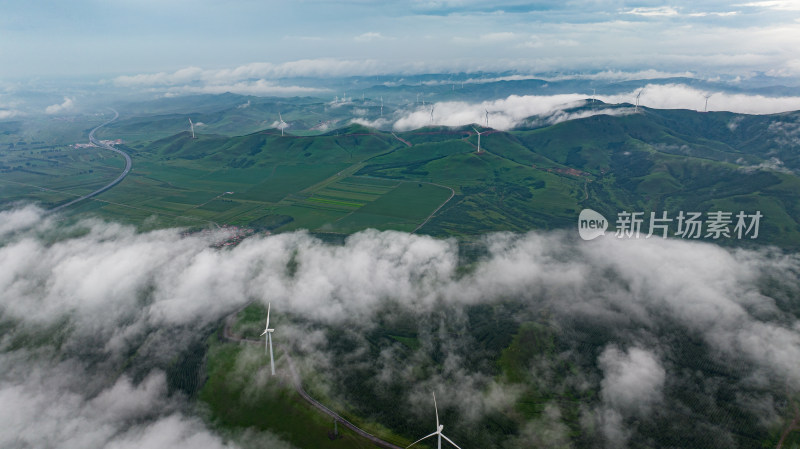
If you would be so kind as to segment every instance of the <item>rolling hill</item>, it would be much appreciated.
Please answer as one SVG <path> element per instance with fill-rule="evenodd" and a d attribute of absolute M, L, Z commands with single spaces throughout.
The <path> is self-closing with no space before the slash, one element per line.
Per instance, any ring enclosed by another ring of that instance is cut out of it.
<path fill-rule="evenodd" d="M 102 130 L 105 138 L 128 132 L 125 148 L 134 158 L 134 171 L 122 184 L 94 201 L 76 207 L 75 212 L 92 211 L 106 217 L 157 226 L 204 226 L 212 223 L 246 226 L 277 232 L 303 228 L 317 232 L 346 234 L 370 227 L 470 238 L 494 231 L 519 231 L 574 227 L 581 209 L 590 208 L 602 213 L 613 224 L 621 211 L 663 214 L 676 218 L 680 211 L 706 213 L 720 211 L 763 214 L 758 242 L 794 248 L 800 243 L 800 207 L 796 194 L 800 189 L 798 148 L 800 113 L 757 115 L 640 108 L 640 114 L 592 115 L 593 103 L 565 112 L 584 117 L 551 125 L 537 125 L 503 132 L 484 128 L 480 154 L 476 153 L 477 137 L 472 127 L 428 127 L 395 134 L 354 124 L 315 135 L 297 135 L 270 128 L 239 136 L 199 131 L 196 140 L 187 132 L 166 135 L 187 115 L 135 116 Z M 96 174 L 113 171 L 116 160 L 96 150 L 69 151 L 49 148 L 43 158 L 30 154 L 14 162 L 19 153 L 10 152 L 4 164 L 14 200 L 33 199 L 50 208 L 103 182 Z M 255 105 L 244 108 L 284 108 L 286 115 L 309 116 L 321 103 L 296 98 L 284 105 Z M 194 117 L 231 130 L 243 125 L 223 107 Z M 753 243 L 733 238 L 719 241 L 723 244 Z"/>

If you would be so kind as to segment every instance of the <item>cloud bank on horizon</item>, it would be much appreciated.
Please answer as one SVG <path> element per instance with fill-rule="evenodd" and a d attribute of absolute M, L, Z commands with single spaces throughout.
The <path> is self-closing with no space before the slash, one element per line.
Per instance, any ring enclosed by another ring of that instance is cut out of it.
<path fill-rule="evenodd" d="M 614 115 L 625 115 L 634 113 L 635 98 L 640 88 L 627 93 L 609 95 L 597 94 L 593 98 L 608 104 L 632 104 L 627 108 L 614 108 L 599 105 L 595 108 L 573 112 L 569 109 L 589 104 L 592 95 L 578 94 L 510 96 L 506 98 L 475 103 L 456 101 L 435 102 L 426 107 L 401 108 L 391 117 L 375 119 L 353 118 L 351 122 L 381 129 L 393 129 L 399 131 L 406 131 L 432 125 L 457 127 L 475 124 L 501 130 L 507 130 L 526 124 L 554 124 L 569 120 L 601 114 Z M 639 105 L 657 109 L 687 109 L 701 111 L 706 110 L 705 97 L 709 96 L 708 111 L 726 111 L 748 114 L 767 114 L 800 110 L 800 97 L 771 97 L 749 94 L 707 91 L 680 84 L 646 84 L 641 90 Z M 435 112 L 431 121 L 431 106 Z"/>

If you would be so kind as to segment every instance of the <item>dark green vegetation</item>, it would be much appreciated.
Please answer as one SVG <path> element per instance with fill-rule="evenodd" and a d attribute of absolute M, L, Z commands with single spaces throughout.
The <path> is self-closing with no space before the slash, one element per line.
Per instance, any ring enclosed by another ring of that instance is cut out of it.
<path fill-rule="evenodd" d="M 341 435 L 340 439 L 331 439 L 329 434 L 333 429 L 333 420 L 309 404 L 295 391 L 285 353 L 290 346 L 276 339 L 274 343 L 277 376 L 271 376 L 263 345 L 255 345 L 225 341 L 219 334 L 208 340 L 207 369 L 208 379 L 198 397 L 209 406 L 214 421 L 226 428 L 242 429 L 251 428 L 270 431 L 300 448 L 313 447 L 368 448 L 375 445 L 340 424 L 338 428 Z M 262 321 L 267 309 L 254 303 L 239 312 L 238 319 L 232 329 L 233 334 L 253 340 L 260 340 Z M 404 446 L 411 442 L 397 436 L 377 422 L 368 422 L 345 408 L 342 403 L 337 403 L 333 410 L 368 432 L 385 440 Z M 320 392 L 308 379 L 319 382 L 326 377 L 320 374 L 304 372 L 304 386 L 317 399 L 332 407 L 331 399 Z M 287 319 L 272 321 L 277 326 L 287 326 Z"/>
<path fill-rule="evenodd" d="M 225 428 L 241 430 L 249 429 L 268 430 L 299 448 L 369 448 L 374 446 L 343 426 L 339 426 L 340 439 L 331 439 L 328 435 L 334 428 L 333 421 L 309 405 L 293 388 L 288 378 L 272 378 L 261 363 L 262 348 L 256 348 L 217 343 L 216 336 L 211 338 L 208 356 L 208 379 L 199 395 L 200 400 L 209 405 L 216 423 Z M 252 363 L 243 363 L 242 351 L 249 351 Z"/>
<path fill-rule="evenodd" d="M 430 389 L 437 389 L 439 411 L 448 436 L 471 447 L 602 447 L 602 430 L 586 427 L 586 421 L 602 411 L 601 383 L 603 372 L 597 356 L 610 345 L 629 343 L 629 329 L 588 317 L 584 322 L 567 321 L 518 302 L 507 302 L 415 315 L 388 303 L 368 330 L 355 326 L 329 327 L 291 316 L 292 324 L 325 333 L 325 342 L 314 354 L 295 349 L 296 360 L 307 356 L 312 366 L 304 374 L 310 393 L 368 430 L 403 445 L 394 434 L 404 436 L 409 441 L 432 432 Z M 670 342 L 662 347 L 665 364 L 682 368 L 672 370 L 663 397 L 649 418 L 623 417 L 625 427 L 631 431 L 630 446 L 636 448 L 717 448 L 722 440 L 734 447 L 775 447 L 783 428 L 765 429 L 759 422 L 759 410 L 743 408 L 733 396 L 770 390 L 777 397 L 786 397 L 780 386 L 746 386 L 751 371 L 718 359 L 715 349 L 694 335 L 684 334 L 679 323 L 664 321 L 664 331 Z M 293 411 L 298 405 L 291 392 L 275 393 L 277 380 L 268 381 L 258 401 L 240 397 L 244 382 L 233 366 L 251 362 L 249 373 L 267 369 L 266 356 L 241 356 L 241 346 L 213 344 L 209 356 L 210 380 L 200 398 L 210 404 L 215 417 L 233 426 L 253 425 L 281 432 L 283 418 L 253 418 L 273 415 L 264 404 L 271 401 Z M 255 339 L 265 311 L 261 306 L 250 306 L 241 313 L 236 328 L 243 334 Z M 314 429 L 316 436 L 323 435 L 325 424 L 322 413 L 291 411 L 292 427 Z M 494 384 L 514 393 L 508 402 L 490 398 Z M 786 398 L 785 416 L 792 417 L 793 398 Z M 314 367 L 321 354 L 335 363 Z M 376 432 L 377 422 L 388 428 Z"/>
<path fill-rule="evenodd" d="M 478 236 L 490 231 L 573 228 L 580 210 L 589 207 L 603 213 L 613 226 L 619 211 L 644 212 L 643 231 L 646 235 L 650 212 L 676 218 L 679 211 L 708 213 L 716 211 L 762 213 L 758 242 L 793 248 L 800 244 L 800 181 L 793 171 L 800 169 L 797 147 L 800 119 L 797 113 L 757 116 L 643 108 L 641 113 L 618 116 L 599 115 L 538 128 L 488 133 L 482 137 L 483 154 L 475 154 L 476 137 L 470 128 L 428 128 L 396 134 L 413 145 L 409 147 L 389 133 L 354 125 L 313 136 L 285 135 L 274 129 L 233 137 L 207 133 L 199 126 L 197 140 L 187 132 L 174 133 L 189 116 L 126 117 L 98 132 L 102 138 L 129 138 L 122 147 L 132 155 L 135 169 L 123 183 L 94 200 L 74 207 L 76 213 L 90 212 L 148 227 L 232 224 L 276 232 L 304 228 L 319 232 L 350 233 L 369 227 L 412 231 L 425 222 L 419 231 L 435 235 Z M 34 200 L 49 208 L 111 180 L 122 161 L 97 149 L 75 150 L 61 146 L 23 141 L 18 127 L 8 121 L 0 146 L 5 145 L 0 161 L 3 201 Z M 249 113 L 268 115 L 282 108 L 288 121 L 295 114 L 294 128 L 312 127 L 300 118 L 324 113 L 325 104 L 306 98 L 282 104 L 206 112 L 217 117 L 207 122 L 236 128 L 236 117 Z M 721 239 L 722 244 L 739 243 L 734 239 Z M 678 225 L 673 221 L 669 230 L 674 233 Z M 428 222 L 424 220 L 442 206 Z"/>

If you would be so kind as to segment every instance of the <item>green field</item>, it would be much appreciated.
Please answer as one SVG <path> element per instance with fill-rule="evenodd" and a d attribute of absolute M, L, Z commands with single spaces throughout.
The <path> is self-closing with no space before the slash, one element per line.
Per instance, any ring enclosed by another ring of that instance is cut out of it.
<path fill-rule="evenodd" d="M 573 228 L 580 209 L 593 208 L 611 220 L 621 211 L 665 212 L 674 217 L 680 211 L 761 211 L 764 215 L 759 241 L 792 248 L 800 247 L 800 178 L 792 170 L 800 170 L 800 160 L 790 146 L 770 136 L 770 124 L 787 117 L 649 110 L 635 115 L 590 117 L 538 128 L 486 133 L 482 140 L 483 153 L 475 154 L 477 140 L 471 127 L 452 128 L 430 127 L 394 135 L 354 124 L 322 134 L 282 135 L 270 129 L 238 136 L 200 132 L 195 140 L 184 130 L 173 134 L 136 132 L 137 126 L 166 130 L 177 125 L 183 116 L 129 117 L 100 130 L 105 138 L 124 131 L 131 141 L 122 146 L 134 159 L 133 171 L 120 185 L 85 204 L 75 205 L 67 213 L 80 214 L 90 212 L 104 218 L 125 221 L 141 227 L 239 225 L 277 232 L 299 229 L 346 234 L 369 228 L 392 229 L 472 239 L 492 231 Z M 8 126 L 0 141 L 7 148 L 0 153 L 0 200 L 6 207 L 18 201 L 35 201 L 48 209 L 92 190 L 113 179 L 123 163 L 117 155 L 98 149 L 74 149 L 45 142 L 24 140 L 21 127 Z M 784 165 L 782 170 L 749 169 L 779 156 Z M 231 127 L 238 119 L 215 112 L 219 128 Z M 296 113 L 318 107 L 297 99 Z M 731 131 L 726 125 L 735 117 L 742 126 Z M 721 244 L 753 244 L 727 240 Z"/>

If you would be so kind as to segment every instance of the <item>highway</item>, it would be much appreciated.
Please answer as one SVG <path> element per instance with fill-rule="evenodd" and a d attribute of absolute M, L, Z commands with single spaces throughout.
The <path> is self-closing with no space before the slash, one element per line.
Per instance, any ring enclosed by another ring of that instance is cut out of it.
<path fill-rule="evenodd" d="M 93 144 L 97 146 L 117 153 L 121 155 L 125 158 L 126 164 L 124 169 L 120 175 L 114 180 L 108 184 L 88 194 L 82 196 L 52 209 L 51 212 L 55 212 L 70 206 L 84 200 L 98 195 L 115 186 L 125 178 L 131 170 L 132 165 L 132 161 L 129 155 L 123 151 L 113 147 L 112 145 L 103 144 L 94 137 L 94 133 L 99 129 L 115 121 L 120 116 L 116 110 L 108 108 L 114 112 L 115 116 L 111 119 L 92 129 L 89 134 L 89 141 Z"/>
<path fill-rule="evenodd" d="M 336 420 L 343 425 L 364 438 L 369 440 L 376 445 L 388 449 L 403 449 L 403 448 L 383 440 L 363 430 L 342 417 L 313 398 L 306 392 L 302 386 L 301 378 L 295 367 L 294 363 L 288 350 L 284 348 L 283 352 L 286 357 L 294 387 L 298 394 L 310 404 L 319 410 Z M 231 330 L 237 314 L 242 308 L 230 315 L 226 320 L 223 332 L 223 337 L 227 340 L 255 345 L 262 345 L 263 341 L 243 338 L 233 334 Z"/>

